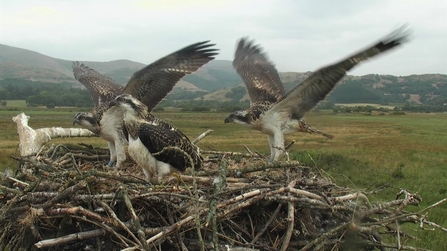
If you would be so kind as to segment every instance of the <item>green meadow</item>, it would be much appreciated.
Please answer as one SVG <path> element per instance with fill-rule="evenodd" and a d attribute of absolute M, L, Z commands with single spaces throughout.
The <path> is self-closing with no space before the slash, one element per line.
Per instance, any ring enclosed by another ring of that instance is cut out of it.
<path fill-rule="evenodd" d="M 299 133 L 286 136 L 287 141 L 296 140 L 295 144 L 290 149 L 290 159 L 303 161 L 310 166 L 320 168 L 338 184 L 362 191 L 369 192 L 379 189 L 380 191 L 369 196 L 374 200 L 393 200 L 400 189 L 404 188 L 412 192 L 418 192 L 424 200 L 419 207 L 408 207 L 407 210 L 417 211 L 447 197 L 447 114 L 421 113 L 398 115 L 333 114 L 329 112 L 312 112 L 306 116 L 306 120 L 314 127 L 334 136 L 331 140 L 321 136 Z M 205 150 L 216 150 L 245 152 L 244 145 L 253 151 L 268 155 L 267 137 L 259 132 L 233 124 L 224 124 L 225 113 L 202 113 L 158 112 L 156 116 L 176 126 L 192 139 L 209 129 L 215 130 L 200 142 L 199 146 Z M 72 127 L 72 117 L 79 109 L 55 109 L 37 108 L 33 110 L 17 105 L 16 109 L 0 110 L 0 148 L 0 170 L 6 168 L 17 168 L 17 162 L 9 157 L 20 155 L 17 148 L 18 140 L 15 123 L 10 119 L 25 109 L 25 113 L 31 117 L 29 124 L 34 129 L 53 126 Z M 413 224 L 405 226 L 408 233 L 419 238 L 404 244 L 434 250 L 447 250 L 447 233 L 427 227 L 424 231 Z M 429 211 L 428 216 L 430 220 L 447 228 L 447 202 Z M 96 137 L 89 138 L 73 138 L 55 139 L 49 144 L 68 143 L 85 143 L 100 147 L 106 147 L 106 142 Z M 13 104 L 8 103 L 8 108 Z"/>

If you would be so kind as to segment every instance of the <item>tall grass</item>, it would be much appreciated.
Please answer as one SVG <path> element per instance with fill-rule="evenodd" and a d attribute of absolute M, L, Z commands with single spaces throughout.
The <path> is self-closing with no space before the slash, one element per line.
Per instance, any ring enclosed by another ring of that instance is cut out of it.
<path fill-rule="evenodd" d="M 403 116 L 383 115 L 365 116 L 361 114 L 336 115 L 321 112 L 309 114 L 306 119 L 313 126 L 336 137 L 330 140 L 317 135 L 298 133 L 286 136 L 287 141 L 296 140 L 290 151 L 291 158 L 299 160 L 323 170 L 339 184 L 363 191 L 370 191 L 385 187 L 381 192 L 371 195 L 374 200 L 392 200 L 401 187 L 419 193 L 423 199 L 421 206 L 410 208 L 416 211 L 433 203 L 447 197 L 447 125 L 446 114 L 408 114 Z M 224 124 L 223 120 L 227 114 L 219 113 L 194 113 L 164 112 L 154 115 L 176 126 L 192 139 L 210 128 L 215 131 L 199 143 L 200 148 L 230 151 L 245 151 L 243 146 L 267 155 L 269 151 L 266 136 L 258 132 L 233 124 Z M 19 111 L 0 111 L 0 146 L 3 150 L 0 154 L 0 169 L 7 167 L 15 168 L 18 164 L 8 156 L 18 154 L 16 128 L 11 119 Z M 36 128 L 56 126 L 71 127 L 75 110 L 54 110 L 43 109 L 26 112 L 31 117 L 30 126 Z M 434 250 L 447 250 L 447 234 L 437 231 L 424 231 L 412 226 L 407 230 L 420 239 L 411 241 L 415 245 Z M 429 219 L 447 227 L 447 205 L 442 205 L 429 211 Z M 105 147 L 106 143 L 99 138 L 71 138 L 69 139 L 58 139 L 49 143 L 84 143 Z"/>

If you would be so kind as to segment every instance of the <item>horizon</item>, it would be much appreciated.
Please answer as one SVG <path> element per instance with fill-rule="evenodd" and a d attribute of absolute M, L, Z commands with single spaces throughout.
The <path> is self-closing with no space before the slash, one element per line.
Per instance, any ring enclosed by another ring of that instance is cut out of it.
<path fill-rule="evenodd" d="M 230 0 L 221 0 L 210 2 L 195 0 L 186 2 L 174 0 L 152 1 L 131 0 L 126 2 L 97 0 L 80 2 L 43 0 L 38 2 L 3 1 L 0 10 L 0 43 L 37 52 L 54 58 L 77 61 L 90 61 L 101 62 L 122 59 L 148 64 L 166 55 L 187 45 L 200 41 L 210 40 L 221 50 L 216 60 L 232 60 L 237 39 L 247 36 L 261 46 L 280 72 L 301 72 L 314 71 L 324 66 L 335 62 L 382 38 L 398 27 L 406 23 L 413 32 L 410 42 L 393 51 L 361 65 L 350 71 L 350 75 L 380 74 L 401 75 L 434 73 L 447 74 L 447 52 L 444 47 L 447 40 L 447 2 L 434 0 L 420 1 L 393 0 L 363 1 L 348 0 L 341 3 L 328 0 L 318 1 L 267 0 L 262 2 L 251 0 L 242 1 Z M 108 11 L 103 15 L 96 14 L 104 12 L 105 5 Z"/>
<path fill-rule="evenodd" d="M 127 61 L 138 64 L 145 65 L 144 63 L 124 58 L 111 60 L 109 61 L 92 61 L 78 60 L 74 60 L 59 58 L 54 57 L 35 51 L 28 49 L 5 44 L 0 44 L 1 45 L 10 47 L 21 50 L 25 50 L 30 52 L 35 53 L 58 60 L 62 60 L 72 62 L 77 61 L 82 62 L 86 64 L 90 62 L 93 63 L 107 63 L 119 61 Z M 348 72 L 347 76 L 358 76 L 360 77 L 368 75 L 387 75 L 399 77 L 403 77 L 415 75 L 447 75 L 447 74 L 441 73 L 423 73 L 419 74 L 413 73 L 406 75 L 383 74 L 375 73 L 368 73 L 360 75 L 355 75 Z M 278 69 L 279 74 L 280 73 L 301 73 L 314 72 L 312 71 L 281 71 Z M 215 59 L 211 61 L 208 64 L 214 61 L 228 61 L 230 65 L 232 61 L 233 60 L 221 59 Z M 367 64 L 369 63 L 368 61 Z"/>

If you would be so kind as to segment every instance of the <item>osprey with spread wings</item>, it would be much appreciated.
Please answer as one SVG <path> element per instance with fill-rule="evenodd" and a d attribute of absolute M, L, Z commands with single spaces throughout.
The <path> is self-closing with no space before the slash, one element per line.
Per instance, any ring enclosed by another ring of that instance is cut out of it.
<path fill-rule="evenodd" d="M 73 124 L 79 124 L 97 134 L 108 142 L 110 153 L 110 160 L 108 165 L 111 166 L 116 162 L 116 167 L 121 167 L 126 158 L 124 146 L 126 142 L 127 132 L 124 132 L 123 121 L 123 111 L 119 108 L 115 106 L 110 107 L 110 102 L 117 96 L 121 94 L 130 94 L 144 104 L 147 108 L 149 112 L 171 91 L 176 83 L 183 77 L 196 71 L 202 66 L 213 59 L 216 54 L 217 49 L 211 48 L 215 44 L 210 44 L 206 41 L 193 44 L 170 54 L 156 61 L 133 74 L 125 87 L 119 85 L 111 79 L 106 77 L 81 63 L 73 62 L 73 70 L 75 78 L 89 90 L 94 101 L 94 110 L 90 113 L 81 112 L 75 115 Z"/>
<path fill-rule="evenodd" d="M 316 106 L 318 102 L 324 99 L 344 76 L 350 70 L 360 63 L 384 52 L 395 48 L 405 42 L 409 33 L 403 27 L 393 32 L 375 44 L 340 61 L 317 70 L 290 91 L 285 93 L 277 71 L 273 64 L 267 58 L 258 46 L 242 38 L 238 43 L 233 62 L 233 66 L 244 81 L 251 100 L 250 107 L 246 110 L 236 111 L 232 113 L 225 119 L 225 123 L 233 122 L 244 125 L 268 135 L 268 141 L 271 153 L 269 161 L 277 160 L 285 152 L 284 145 L 284 134 L 300 131 L 308 132 L 303 119 L 304 115 Z"/>

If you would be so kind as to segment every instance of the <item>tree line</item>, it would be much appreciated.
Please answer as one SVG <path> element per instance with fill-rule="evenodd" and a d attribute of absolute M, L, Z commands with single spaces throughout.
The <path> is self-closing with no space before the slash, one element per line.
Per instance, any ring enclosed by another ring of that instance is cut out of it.
<path fill-rule="evenodd" d="M 5 79 L 0 81 L 0 100 L 26 100 L 27 106 L 37 106 L 41 105 L 50 107 L 59 106 L 93 107 L 93 102 L 90 94 L 87 89 L 73 88 L 71 83 L 56 83 L 58 84 L 15 79 Z"/>
<path fill-rule="evenodd" d="M 17 79 L 4 79 L 0 81 L 0 100 L 26 100 L 27 106 L 46 106 L 50 108 L 57 106 L 93 107 L 93 102 L 90 94 L 87 89 L 73 87 L 73 83 L 48 83 Z M 441 96 L 431 99 L 427 105 L 417 105 L 407 102 L 407 96 L 400 94 L 392 94 L 386 95 L 380 94 L 373 90 L 353 82 L 349 82 L 337 87 L 330 95 L 325 102 L 321 102 L 316 109 L 336 110 L 338 112 L 362 112 L 365 108 L 368 111 L 373 110 L 372 106 L 364 108 L 345 108 L 335 107 L 333 103 L 375 103 L 379 104 L 398 103 L 403 105 L 398 106 L 399 110 L 413 112 L 443 112 L 447 111 L 447 99 Z M 174 107 L 181 108 L 185 111 L 214 111 L 231 112 L 237 110 L 242 110 L 249 107 L 249 101 L 239 102 L 246 93 L 246 89 L 241 86 L 235 86 L 224 96 L 232 100 L 225 102 L 203 100 L 203 96 L 207 92 L 199 91 L 190 91 L 182 89 L 175 89 L 157 106 L 157 110 L 161 110 L 167 107 Z M 442 90 L 445 86 L 440 86 Z M 5 106 L 6 102 L 1 104 Z"/>

